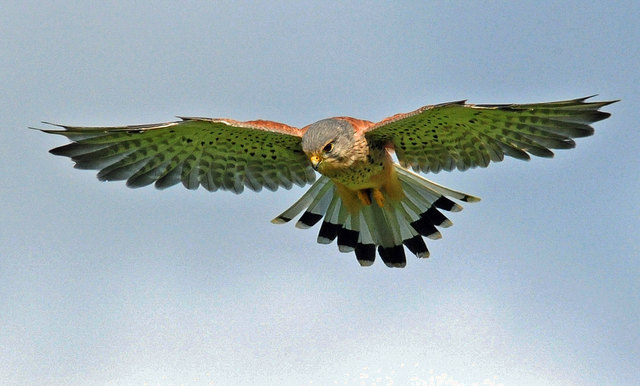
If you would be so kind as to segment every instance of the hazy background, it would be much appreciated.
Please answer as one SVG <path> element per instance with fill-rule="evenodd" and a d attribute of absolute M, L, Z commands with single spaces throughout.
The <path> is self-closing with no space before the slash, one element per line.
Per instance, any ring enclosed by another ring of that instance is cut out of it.
<path fill-rule="evenodd" d="M 640 198 L 639 120 L 640 90 L 640 6 L 637 1 L 591 2 L 392 2 L 243 2 L 140 2 L 4 1 L 0 21 L 0 377 L 3 384 L 343 384 L 640 384 Z M 432 180 L 484 198 L 451 217 L 456 226 L 443 231 L 443 240 L 428 242 L 433 257 L 425 261 L 410 256 L 406 269 L 389 269 L 379 261 L 368 269 L 359 267 L 354 256 L 315 242 L 317 229 L 302 231 L 289 225 L 274 226 L 268 221 L 296 200 L 304 190 L 235 194 L 182 188 L 130 190 L 121 183 L 99 183 L 92 171 L 73 170 L 70 160 L 46 153 L 66 139 L 25 129 L 43 120 L 78 125 L 114 125 L 170 121 L 176 115 L 272 119 L 300 127 L 328 116 L 345 115 L 374 120 L 429 104 L 468 98 L 473 103 L 540 102 L 597 94 L 599 100 L 623 99 L 606 109 L 613 117 L 596 125 L 596 136 L 579 140 L 576 149 L 526 163 L 512 159 L 485 169 L 429 175 Z"/>

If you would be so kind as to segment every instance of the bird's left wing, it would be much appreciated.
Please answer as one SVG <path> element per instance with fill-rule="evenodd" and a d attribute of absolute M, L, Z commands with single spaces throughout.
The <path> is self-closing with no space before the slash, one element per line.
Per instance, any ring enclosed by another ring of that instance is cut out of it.
<path fill-rule="evenodd" d="M 125 180 L 129 187 L 140 187 L 154 183 L 157 188 L 165 188 L 181 182 L 187 189 L 195 189 L 201 185 L 210 192 L 220 189 L 241 193 L 245 187 L 258 192 L 263 186 L 272 191 L 281 186 L 288 189 L 294 184 L 302 186 L 315 180 L 315 174 L 300 146 L 302 131 L 284 124 L 268 121 L 257 121 L 241 122 L 228 119 L 194 118 L 181 118 L 181 121 L 157 124 L 115 127 L 80 127 L 57 125 L 62 130 L 41 130 L 48 133 L 63 135 L 73 142 L 53 149 L 50 153 L 70 157 L 77 168 L 99 170 L 98 176 L 99 180 Z"/>
<path fill-rule="evenodd" d="M 419 171 L 430 172 L 488 166 L 491 161 L 496 162 L 502 161 L 505 155 L 520 159 L 529 159 L 531 155 L 546 157 L 554 156 L 550 149 L 567 149 L 576 146 L 572 138 L 583 137 L 593 134 L 591 123 L 607 118 L 611 115 L 598 109 L 616 101 L 591 102 L 581 99 L 532 104 L 476 105 L 467 104 L 463 101 L 426 106 L 406 114 L 397 114 L 367 128 L 365 134 L 368 141 L 393 147 L 401 164 Z"/>

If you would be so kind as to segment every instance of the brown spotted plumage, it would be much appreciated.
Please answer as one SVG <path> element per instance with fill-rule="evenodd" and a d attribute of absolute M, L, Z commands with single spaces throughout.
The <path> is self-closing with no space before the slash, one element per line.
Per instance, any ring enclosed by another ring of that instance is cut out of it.
<path fill-rule="evenodd" d="M 242 122 L 229 119 L 183 118 L 179 121 L 159 124 L 115 127 L 79 127 L 59 125 L 62 129 L 42 131 L 68 137 L 73 142 L 50 151 L 54 154 L 71 157 L 77 168 L 99 170 L 98 178 L 102 180 L 126 180 L 127 186 L 138 187 L 153 184 L 158 188 L 165 188 L 180 182 L 189 189 L 228 190 L 239 193 L 246 187 L 255 191 L 313 183 L 310 189 L 291 207 L 274 219 L 274 223 L 287 222 L 303 212 L 296 226 L 304 229 L 322 221 L 318 237 L 318 243 L 330 243 L 335 239 L 341 252 L 354 252 L 361 265 L 372 265 L 377 252 L 387 266 L 402 267 L 406 264 L 404 247 L 419 257 L 428 257 L 429 253 L 423 238 L 441 238 L 438 228 L 448 227 L 452 222 L 441 211 L 458 211 L 463 208 L 448 198 L 472 203 L 480 199 L 433 183 L 406 168 L 425 172 L 482 167 L 503 160 L 505 155 L 527 160 L 531 156 L 552 157 L 552 149 L 567 149 L 575 146 L 573 139 L 593 134 L 591 123 L 607 118 L 609 114 L 598 109 L 616 101 L 592 102 L 581 99 L 536 104 L 478 105 L 455 102 L 426 106 L 406 114 L 396 114 L 377 123 L 348 117 L 325 119 L 300 129 L 276 122 L 261 120 Z M 400 164 L 395 163 L 392 158 L 394 151 Z M 322 175 L 317 181 L 314 169 Z"/>

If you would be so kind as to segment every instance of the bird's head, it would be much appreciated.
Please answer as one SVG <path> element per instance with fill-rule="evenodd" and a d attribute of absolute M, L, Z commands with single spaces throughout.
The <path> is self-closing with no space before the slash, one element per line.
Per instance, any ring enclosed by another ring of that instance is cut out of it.
<path fill-rule="evenodd" d="M 329 170 L 347 166 L 352 162 L 349 156 L 354 144 L 354 127 L 347 121 L 342 119 L 330 118 L 309 125 L 302 139 L 301 145 L 303 150 L 308 157 L 314 169 L 322 173 Z"/>

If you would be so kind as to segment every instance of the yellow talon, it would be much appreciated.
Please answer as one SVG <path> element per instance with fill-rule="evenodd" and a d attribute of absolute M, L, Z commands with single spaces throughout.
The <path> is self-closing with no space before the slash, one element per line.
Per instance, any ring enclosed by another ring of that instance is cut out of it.
<path fill-rule="evenodd" d="M 357 195 L 361 202 L 365 205 L 369 205 L 371 204 L 371 200 L 366 190 L 358 190 L 357 193 Z"/>
<path fill-rule="evenodd" d="M 384 196 L 380 190 L 376 189 L 374 189 L 372 193 L 373 198 L 376 202 L 379 207 L 384 207 L 385 201 L 385 200 Z"/>

